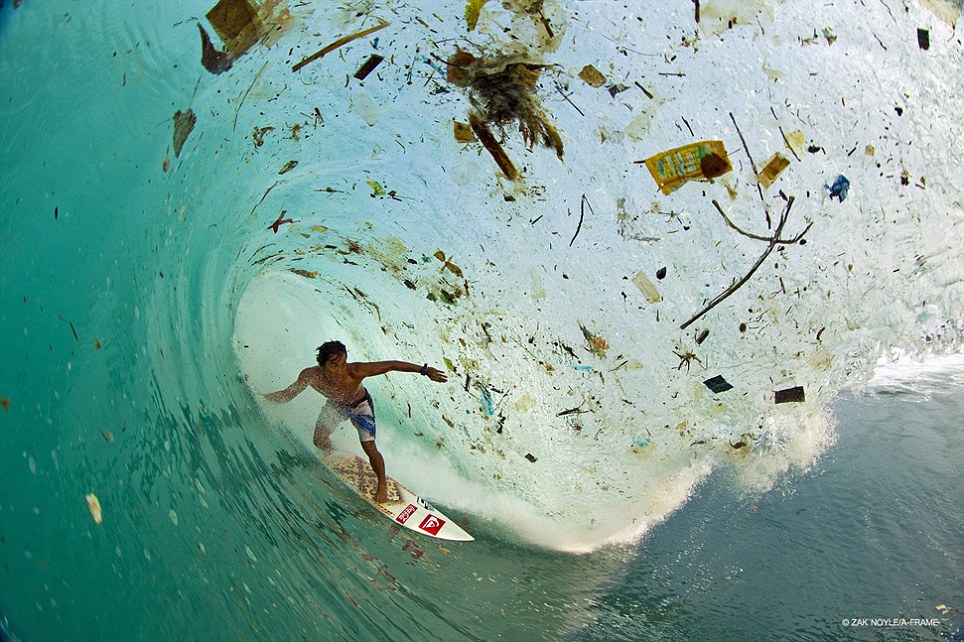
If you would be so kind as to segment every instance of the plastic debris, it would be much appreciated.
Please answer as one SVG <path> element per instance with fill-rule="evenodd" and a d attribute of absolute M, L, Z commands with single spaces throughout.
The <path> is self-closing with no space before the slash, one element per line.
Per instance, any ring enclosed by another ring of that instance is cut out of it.
<path fill-rule="evenodd" d="M 354 78 L 360 80 L 364 80 L 384 59 L 381 55 L 373 54 L 368 59 L 354 74 Z"/>
<path fill-rule="evenodd" d="M 732 170 L 724 144 L 718 141 L 703 141 L 672 149 L 653 156 L 644 161 L 654 180 L 664 194 L 670 194 L 689 180 L 698 179 L 713 179 Z"/>
<path fill-rule="evenodd" d="M 656 444 L 650 436 L 646 436 L 634 440 L 631 449 L 634 454 L 644 454 L 652 451 Z"/>
<path fill-rule="evenodd" d="M 453 121 L 453 131 L 456 142 L 464 144 L 473 143 L 478 141 L 471 126 L 467 123 L 463 123 L 458 121 Z"/>
<path fill-rule="evenodd" d="M 606 352 L 609 348 L 608 342 L 600 336 L 593 334 L 585 327 L 580 324 L 580 328 L 588 344 L 590 352 L 596 356 L 602 358 L 606 357 Z"/>
<path fill-rule="evenodd" d="M 655 286 L 649 279 L 644 272 L 639 272 L 632 280 L 633 284 L 637 287 L 647 300 L 650 303 L 657 303 L 661 301 L 661 296 L 655 287 Z"/>
<path fill-rule="evenodd" d="M 830 197 L 839 199 L 837 200 L 842 203 L 847 197 L 850 185 L 849 181 L 844 175 L 839 175 L 835 180 L 833 184 L 829 186 L 824 185 L 830 190 Z"/>
<path fill-rule="evenodd" d="M 178 157 L 186 140 L 196 124 L 196 117 L 192 110 L 188 109 L 186 112 L 176 111 L 174 118 L 174 130 L 173 141 L 175 156 Z"/>
<path fill-rule="evenodd" d="M 757 177 L 758 182 L 766 189 L 770 187 L 784 170 L 789 166 L 790 161 L 777 152 L 766 164 Z"/>
<path fill-rule="evenodd" d="M 536 457 L 530 453 L 527 453 L 525 456 L 526 459 L 531 462 L 534 463 L 537 461 L 537 457 Z"/>
<path fill-rule="evenodd" d="M 795 402 L 805 402 L 805 395 L 803 387 L 799 386 L 794 387 L 776 391 L 774 393 L 774 403 L 777 404 Z"/>
<path fill-rule="evenodd" d="M 255 44 L 261 35 L 261 25 L 256 8 L 247 0 L 220 0 L 205 16 L 223 42 L 233 58 L 237 58 Z"/>
<path fill-rule="evenodd" d="M 925 29 L 919 28 L 917 30 L 917 37 L 919 48 L 923 50 L 928 50 L 930 45 L 929 40 L 929 31 Z"/>
<path fill-rule="evenodd" d="M 212 43 L 210 37 L 202 25 L 198 24 L 202 46 L 202 64 L 206 70 L 214 74 L 220 74 L 230 69 L 233 64 L 233 57 L 227 52 L 216 49 Z"/>
<path fill-rule="evenodd" d="M 603 86 L 606 82 L 606 77 L 593 66 L 591 65 L 586 65 L 577 76 L 591 86 L 597 88 Z"/>
<path fill-rule="evenodd" d="M 481 399 L 484 410 L 488 416 L 494 415 L 494 407 L 492 395 L 488 389 L 483 389 Z"/>
<path fill-rule="evenodd" d="M 86 495 L 86 500 L 92 517 L 94 521 L 98 525 L 102 523 L 102 509 L 98 499 L 94 493 L 90 493 Z"/>
<path fill-rule="evenodd" d="M 464 14 L 467 25 L 467 30 L 471 32 L 476 28 L 482 6 L 488 1 L 486 0 L 467 0 Z"/>
<path fill-rule="evenodd" d="M 729 390 L 734 387 L 724 379 L 720 374 L 716 376 L 708 379 L 703 382 L 713 393 L 721 393 Z M 738 445 L 733 447 L 739 447 Z"/>
<path fill-rule="evenodd" d="M 553 149 L 559 159 L 563 159 L 563 142 L 554 126 L 550 123 L 537 94 L 537 83 L 544 65 L 529 61 L 518 55 L 500 55 L 489 57 L 478 57 L 459 49 L 447 59 L 447 81 L 457 86 L 470 89 L 470 101 L 474 107 L 470 113 L 470 125 L 479 139 L 496 160 L 502 170 L 509 176 L 497 155 L 496 147 L 501 153 L 501 147 L 487 128 L 490 124 L 502 130 L 509 124 L 516 123 L 527 147 L 531 148 L 537 143 Z M 517 173 L 509 177 L 515 179 Z"/>

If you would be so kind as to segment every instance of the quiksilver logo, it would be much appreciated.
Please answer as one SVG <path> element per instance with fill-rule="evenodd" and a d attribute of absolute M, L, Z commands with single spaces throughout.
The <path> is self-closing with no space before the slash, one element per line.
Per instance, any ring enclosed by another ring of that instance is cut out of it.
<path fill-rule="evenodd" d="M 437 535 L 439 531 L 444 525 L 446 522 L 434 515 L 430 514 L 421 523 L 419 528 L 433 535 Z"/>
<path fill-rule="evenodd" d="M 410 504 L 395 518 L 399 523 L 403 524 L 417 511 L 417 507 L 411 504 Z"/>

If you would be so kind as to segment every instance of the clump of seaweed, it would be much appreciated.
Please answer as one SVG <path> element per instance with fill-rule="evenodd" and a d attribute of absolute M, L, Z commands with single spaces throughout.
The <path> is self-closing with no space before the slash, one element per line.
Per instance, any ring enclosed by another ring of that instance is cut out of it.
<path fill-rule="evenodd" d="M 490 57 L 477 57 L 459 48 L 448 60 L 448 82 L 470 90 L 469 100 L 474 107 L 469 120 L 474 121 L 473 129 L 477 129 L 476 124 L 491 125 L 504 132 L 507 126 L 517 122 L 525 144 L 530 149 L 537 143 L 553 149 L 559 158 L 563 157 L 563 143 L 556 129 L 549 121 L 536 92 L 536 84 L 545 65 L 533 63 L 518 55 L 498 55 Z"/>

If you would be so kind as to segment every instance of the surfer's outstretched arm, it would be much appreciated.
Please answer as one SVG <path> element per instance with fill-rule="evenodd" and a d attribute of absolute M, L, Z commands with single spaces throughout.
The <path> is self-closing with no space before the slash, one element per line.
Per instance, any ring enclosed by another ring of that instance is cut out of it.
<path fill-rule="evenodd" d="M 309 384 L 309 369 L 304 369 L 299 375 L 298 379 L 288 387 L 282 390 L 264 395 L 266 400 L 279 403 L 285 403 L 290 401 L 306 389 Z"/>
<path fill-rule="evenodd" d="M 445 373 L 435 368 L 402 361 L 381 361 L 379 362 L 363 362 L 348 364 L 353 375 L 359 379 L 384 374 L 395 371 L 417 373 L 421 374 L 436 382 L 445 383 L 447 379 Z"/>

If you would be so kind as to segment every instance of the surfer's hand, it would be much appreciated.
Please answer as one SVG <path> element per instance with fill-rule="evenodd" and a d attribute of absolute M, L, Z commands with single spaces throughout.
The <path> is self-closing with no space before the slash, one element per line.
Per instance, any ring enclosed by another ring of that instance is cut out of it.
<path fill-rule="evenodd" d="M 431 380 L 439 383 L 443 383 L 447 382 L 447 378 L 443 371 L 430 367 L 426 368 L 425 375 Z"/>

